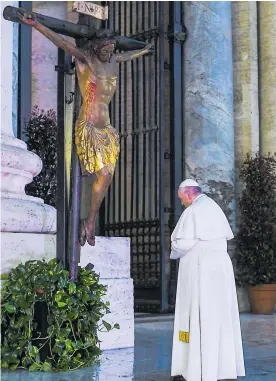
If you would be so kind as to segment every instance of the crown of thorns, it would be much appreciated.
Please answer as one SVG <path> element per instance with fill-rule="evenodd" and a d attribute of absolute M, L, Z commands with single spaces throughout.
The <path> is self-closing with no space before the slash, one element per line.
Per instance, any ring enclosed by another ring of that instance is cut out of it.
<path fill-rule="evenodd" d="M 97 50 L 102 48 L 107 45 L 112 44 L 116 45 L 116 38 L 118 35 L 119 34 L 108 29 L 100 29 L 96 31 L 96 33 L 90 38 L 89 39 L 89 45 L 92 46 Z"/>
<path fill-rule="evenodd" d="M 118 34 L 117 32 L 114 32 L 108 29 L 99 29 L 101 30 L 97 30 L 95 34 L 92 38 L 92 40 L 97 41 L 98 43 L 98 41 L 102 42 L 111 41 L 113 42 L 116 41 L 116 36 L 117 38 Z"/>

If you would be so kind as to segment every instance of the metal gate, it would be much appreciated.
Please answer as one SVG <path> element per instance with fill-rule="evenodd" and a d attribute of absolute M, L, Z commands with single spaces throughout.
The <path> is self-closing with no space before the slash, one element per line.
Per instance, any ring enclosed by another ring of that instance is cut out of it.
<path fill-rule="evenodd" d="M 120 64 L 118 80 L 118 88 L 111 106 L 111 123 L 119 131 L 121 152 L 113 182 L 101 210 L 100 221 L 100 234 L 108 236 L 125 236 L 131 238 L 131 275 L 134 281 L 135 311 L 168 311 L 168 280 L 166 276 L 166 267 L 168 263 L 168 254 L 165 249 L 165 212 L 175 214 L 174 208 L 166 208 L 165 201 L 165 161 L 172 156 L 165 151 L 165 72 L 166 64 L 164 56 L 165 43 L 168 33 L 164 33 L 164 2 L 128 2 L 109 2 L 109 16 L 108 27 L 122 35 L 128 36 L 147 42 L 154 42 L 155 48 L 153 55 L 137 59 L 129 63 Z M 167 137 L 174 142 L 174 132 Z"/>

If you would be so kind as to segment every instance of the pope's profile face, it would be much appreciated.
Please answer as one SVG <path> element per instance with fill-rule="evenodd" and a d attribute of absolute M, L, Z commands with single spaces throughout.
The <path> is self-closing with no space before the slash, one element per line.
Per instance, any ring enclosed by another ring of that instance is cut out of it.
<path fill-rule="evenodd" d="M 193 197 L 189 190 L 186 189 L 188 188 L 178 188 L 178 196 L 181 202 L 181 204 L 187 207 L 191 205 L 193 200 Z"/>

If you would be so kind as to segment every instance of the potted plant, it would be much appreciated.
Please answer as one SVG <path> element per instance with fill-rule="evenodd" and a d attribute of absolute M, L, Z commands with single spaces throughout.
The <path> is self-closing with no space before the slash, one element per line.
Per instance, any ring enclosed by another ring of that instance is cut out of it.
<path fill-rule="evenodd" d="M 248 292 L 252 313 L 261 314 L 271 314 L 274 312 L 276 300 L 276 244 L 275 235 L 276 213 L 276 156 L 269 155 L 263 156 L 258 153 L 253 157 L 248 154 L 240 172 L 240 176 L 244 183 L 245 188 L 239 201 L 240 218 L 239 225 L 239 232 L 237 236 L 237 252 L 235 257 L 237 286 L 248 286 Z"/>

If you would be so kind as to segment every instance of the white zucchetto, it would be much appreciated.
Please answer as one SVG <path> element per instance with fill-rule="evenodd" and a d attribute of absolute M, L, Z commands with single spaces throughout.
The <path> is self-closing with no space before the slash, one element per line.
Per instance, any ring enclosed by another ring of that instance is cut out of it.
<path fill-rule="evenodd" d="M 200 185 L 195 181 L 191 179 L 186 179 L 186 180 L 182 182 L 179 186 L 179 188 L 190 187 L 200 187 Z"/>

